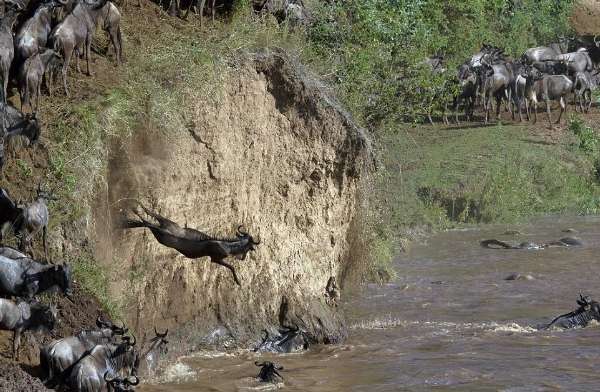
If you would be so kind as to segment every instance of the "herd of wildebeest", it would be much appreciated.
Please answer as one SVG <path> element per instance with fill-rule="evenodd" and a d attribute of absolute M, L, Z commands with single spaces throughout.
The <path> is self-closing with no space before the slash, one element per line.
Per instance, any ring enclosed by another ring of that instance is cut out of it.
<path fill-rule="evenodd" d="M 593 102 L 593 94 L 600 84 L 600 71 L 597 66 L 600 43 L 596 36 L 591 39 L 563 39 L 558 43 L 527 49 L 519 59 L 513 59 L 505 55 L 503 49 L 490 45 L 485 45 L 476 53 L 459 67 L 452 79 L 455 83 L 452 87 L 452 102 L 435 102 L 442 95 L 432 98 L 430 107 L 442 107 L 444 123 L 449 124 L 448 115 L 450 105 L 454 114 L 456 123 L 459 123 L 459 110 L 463 107 L 467 122 L 471 120 L 477 103 L 481 103 L 484 114 L 484 122 L 488 123 L 494 100 L 496 107 L 496 118 L 499 118 L 502 103 L 512 116 L 513 121 L 518 113 L 519 121 L 523 121 L 523 104 L 525 108 L 527 120 L 537 121 L 537 108 L 539 103 L 545 103 L 549 123 L 552 124 L 551 111 L 551 101 L 557 101 L 560 105 L 560 113 L 555 123 L 559 123 L 571 97 L 576 111 L 588 112 Z M 421 63 L 434 74 L 444 74 L 448 72 L 443 56 L 432 56 Z M 430 111 L 427 118 L 433 123 Z"/>
<path fill-rule="evenodd" d="M 4 145 L 15 139 L 35 143 L 42 133 L 36 114 L 44 80 L 48 91 L 52 95 L 55 76 L 61 75 L 64 92 L 68 96 L 67 73 L 74 55 L 78 71 L 80 56 L 86 60 L 86 72 L 91 76 L 90 59 L 92 37 L 100 25 L 110 37 L 117 65 L 122 62 L 121 14 L 115 4 L 107 0 L 4 0 L 0 5 L 0 76 L 1 80 L 0 171 L 4 162 Z M 573 93 L 577 111 L 587 112 L 592 104 L 592 94 L 599 84 L 599 72 L 588 51 L 600 46 L 595 37 L 591 48 L 578 48 L 570 53 L 563 43 L 528 49 L 518 61 L 507 58 L 501 49 L 486 45 L 459 68 L 456 77 L 459 88 L 452 104 L 458 123 L 458 110 L 462 104 L 467 119 L 471 118 L 477 101 L 482 101 L 487 123 L 494 99 L 498 117 L 503 101 L 514 117 L 517 112 L 521 121 L 523 102 L 529 119 L 531 106 L 535 122 L 538 101 L 545 101 L 550 122 L 550 101 L 559 101 L 562 108 L 557 123 L 566 109 L 566 98 Z M 18 249 L 0 245 L 0 296 L 0 329 L 14 331 L 12 354 L 18 360 L 21 335 L 27 331 L 51 331 L 57 322 L 57 307 L 45 293 L 57 292 L 73 301 L 71 267 L 67 264 L 53 263 L 49 256 L 47 238 L 49 219 L 48 203 L 53 196 L 39 185 L 36 197 L 30 202 L 14 201 L 5 189 L 0 189 L 0 244 L 4 244 L 3 235 L 9 230 L 18 241 Z M 40 348 L 40 365 L 44 383 L 50 387 L 64 387 L 76 392 L 130 391 L 140 382 L 139 377 L 155 370 L 159 354 L 166 352 L 168 330 L 161 334 L 154 328 L 155 337 L 138 347 L 136 339 L 121 322 L 119 326 L 98 316 L 95 328 L 49 342 Z M 241 283 L 234 266 L 225 259 L 232 257 L 242 260 L 261 243 L 240 226 L 234 238 L 218 238 L 179 224 L 138 203 L 123 214 L 122 229 L 148 228 L 160 244 L 174 249 L 189 259 L 209 257 L 210 261 L 229 269 L 237 286 Z M 286 325 L 282 323 L 276 335 L 266 332 L 256 351 L 288 352 L 307 349 L 310 340 L 305 331 L 296 325 Z M 557 318 L 549 325 L 584 326 L 592 319 L 600 320 L 600 305 L 586 297 L 580 297 L 578 310 Z M 280 367 L 270 362 L 255 362 L 261 369 L 258 379 L 271 382 L 281 379 Z M 335 306 L 340 295 L 335 277 L 330 277 L 325 290 L 328 304 Z M 21 110 L 8 104 L 8 85 L 14 81 L 19 90 Z M 447 72 L 442 57 L 432 57 L 423 62 L 435 73 Z M 44 255 L 36 260 L 32 243 L 38 234 L 42 235 Z M 489 240 L 481 245 L 512 249 L 525 249 L 495 240 Z M 561 246 L 581 245 L 562 241 Z M 539 249 L 557 245 L 550 242 Z M 30 113 L 23 112 L 28 106 Z"/>
<path fill-rule="evenodd" d="M 49 94 L 53 94 L 55 76 L 61 75 L 64 92 L 68 97 L 67 73 L 74 55 L 78 72 L 80 57 L 85 58 L 87 75 L 91 75 L 90 62 L 92 38 L 99 25 L 109 34 L 117 65 L 122 62 L 121 14 L 115 4 L 107 0 L 5 0 L 0 2 L 0 107 L 0 171 L 4 163 L 4 146 L 34 145 L 42 131 L 36 115 L 43 81 Z M 56 327 L 58 311 L 54 295 L 63 295 L 74 303 L 72 287 L 73 281 L 70 264 L 52 262 L 48 251 L 49 201 L 53 199 L 51 193 L 39 184 L 36 197 L 30 201 L 14 200 L 5 188 L 0 188 L 0 297 L 0 329 L 13 332 L 12 357 L 18 361 L 22 335 L 27 332 L 50 332 Z M 95 327 L 48 343 L 40 347 L 40 366 L 44 383 L 49 387 L 66 388 L 75 392 L 130 391 L 140 382 L 139 378 L 155 370 L 159 355 L 167 351 L 167 331 L 160 333 L 154 328 L 155 336 L 140 346 L 126 327 L 98 317 Z M 239 226 L 235 238 L 217 238 L 187 227 L 181 227 L 140 204 L 141 210 L 137 207 L 130 210 L 138 219 L 123 218 L 123 229 L 144 227 L 149 229 L 161 244 L 176 249 L 186 257 L 194 259 L 207 256 L 213 262 L 229 269 L 236 284 L 241 284 L 234 267 L 224 259 L 233 256 L 242 259 L 260 243 Z M 299 327 L 282 325 L 277 334 L 266 334 L 256 351 L 287 352 L 306 348 L 308 344 L 306 333 Z M 262 381 L 276 381 L 282 377 L 278 372 L 282 368 L 270 362 L 255 362 L 261 369 L 258 378 Z M 21 106 L 20 110 L 8 103 L 10 84 L 18 86 Z M 328 300 L 335 301 L 339 293 L 334 278 L 327 285 Z M 43 239 L 43 255 L 35 259 L 33 242 L 38 235 Z M 8 233 L 17 241 L 18 249 L 5 245 Z"/>

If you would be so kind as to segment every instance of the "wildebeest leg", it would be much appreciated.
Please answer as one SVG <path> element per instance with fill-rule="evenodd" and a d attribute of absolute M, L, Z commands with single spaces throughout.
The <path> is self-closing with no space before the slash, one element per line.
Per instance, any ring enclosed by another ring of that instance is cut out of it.
<path fill-rule="evenodd" d="M 200 26 L 202 29 L 203 25 L 203 22 L 204 10 L 206 2 L 206 0 L 200 0 L 199 6 L 200 20 Z"/>
<path fill-rule="evenodd" d="M 241 284 L 238 278 L 235 270 L 233 266 L 226 262 L 222 259 L 215 259 L 211 258 L 211 261 L 218 264 L 223 266 L 227 268 L 232 272 L 234 280 L 238 286 L 241 286 Z"/>
<path fill-rule="evenodd" d="M 49 262 L 48 252 L 47 241 L 47 228 L 45 225 L 43 228 L 43 243 L 45 258 L 46 261 Z"/>
<path fill-rule="evenodd" d="M 181 230 L 180 226 L 176 223 L 152 211 L 148 209 L 144 206 L 140 204 L 141 208 L 143 209 L 145 213 L 155 219 L 159 222 L 160 227 L 172 232 L 174 234 Z M 144 219 L 140 217 L 140 219 Z M 139 218 L 139 214 L 138 215 Z"/>
<path fill-rule="evenodd" d="M 34 113 L 38 113 L 37 112 L 39 105 L 39 100 L 41 93 L 41 81 L 39 81 L 37 85 L 36 97 L 35 104 L 35 108 Z"/>
<path fill-rule="evenodd" d="M 215 9 L 215 1 L 217 0 L 211 0 L 211 4 L 212 20 L 213 24 L 215 20 L 216 7 Z"/>
<path fill-rule="evenodd" d="M 557 122 L 556 120 L 556 124 L 560 124 L 560 121 L 564 111 L 565 114 L 566 112 L 566 101 L 563 96 L 560 99 L 560 104 L 561 110 Z"/>
<path fill-rule="evenodd" d="M 69 96 L 69 93 L 67 85 L 67 74 L 71 59 L 72 56 L 75 48 L 68 46 L 65 43 L 64 50 L 64 57 L 65 55 L 62 71 L 63 84 L 66 96 Z"/>
<path fill-rule="evenodd" d="M 496 97 L 496 120 L 499 121 L 500 119 L 500 115 L 502 100 L 502 95 L 500 94 L 499 93 Z"/>
<path fill-rule="evenodd" d="M 120 56 L 119 52 L 120 52 L 118 45 L 116 33 L 113 28 L 109 32 L 109 36 L 113 47 L 114 47 L 117 66 L 121 65 L 120 64 Z"/>
<path fill-rule="evenodd" d="M 20 344 L 21 336 L 21 329 L 17 329 L 14 331 L 13 338 L 13 359 L 18 362 L 19 356 L 19 352 L 18 354 Z"/>
<path fill-rule="evenodd" d="M 93 76 L 92 72 L 91 71 L 90 64 L 91 44 L 92 38 L 91 34 L 87 34 L 85 42 L 85 46 L 84 53 L 86 61 L 87 67 L 87 75 L 89 76 Z"/>
<path fill-rule="evenodd" d="M 190 2 L 183 16 L 183 19 L 186 19 L 189 13 L 189 12 L 193 5 L 196 0 L 190 0 Z"/>
<path fill-rule="evenodd" d="M 592 93 L 590 89 L 586 90 L 586 113 L 589 112 L 590 109 L 592 105 Z"/>
<path fill-rule="evenodd" d="M 533 100 L 533 105 L 534 119 L 533 124 L 536 124 L 537 122 L 537 100 L 535 100 L 534 102 Z"/>
<path fill-rule="evenodd" d="M 546 105 L 546 109 L 548 118 L 548 121 L 551 126 L 552 122 L 551 117 L 550 100 L 547 98 L 545 101 Z"/>

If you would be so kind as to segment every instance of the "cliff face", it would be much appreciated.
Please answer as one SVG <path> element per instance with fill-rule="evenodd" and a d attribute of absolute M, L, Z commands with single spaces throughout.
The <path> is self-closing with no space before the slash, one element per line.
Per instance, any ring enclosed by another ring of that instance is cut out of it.
<path fill-rule="evenodd" d="M 122 300 L 129 323 L 141 333 L 156 327 L 179 331 L 187 339 L 205 336 L 216 329 L 234 337 L 240 345 L 256 340 L 262 329 L 279 325 L 282 317 L 307 329 L 315 341 L 334 342 L 345 336 L 343 321 L 336 309 L 326 304 L 324 294 L 329 277 L 338 275 L 345 268 L 352 245 L 348 241 L 351 224 L 361 204 L 357 195 L 363 177 L 369 169 L 371 156 L 368 140 L 323 88 L 282 52 L 265 52 L 239 62 L 225 75 L 222 94 L 212 102 L 191 102 L 180 110 L 185 126 L 174 134 L 166 134 L 140 119 L 139 128 L 129 142 L 114 144 L 107 173 L 107 190 L 98 196 L 96 212 L 90 222 L 88 235 L 93 238 L 96 258 L 108 269 L 120 271 L 110 284 L 113 295 Z M 191 260 L 159 244 L 147 230 L 137 229 L 125 231 L 118 228 L 118 222 L 131 199 L 138 199 L 176 222 L 219 236 L 233 236 L 236 227 L 242 223 L 254 237 L 260 237 L 262 244 L 243 261 L 232 260 L 242 284 L 238 287 L 227 269 L 209 262 L 208 258 Z"/>

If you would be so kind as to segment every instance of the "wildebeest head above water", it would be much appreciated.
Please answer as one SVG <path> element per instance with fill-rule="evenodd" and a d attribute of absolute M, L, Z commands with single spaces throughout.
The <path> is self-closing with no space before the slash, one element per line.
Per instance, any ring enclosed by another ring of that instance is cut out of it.
<path fill-rule="evenodd" d="M 277 382 L 283 379 L 282 375 L 277 370 L 284 370 L 283 366 L 279 366 L 269 361 L 263 362 L 255 362 L 255 366 L 262 367 L 257 377 L 261 382 Z"/>
<path fill-rule="evenodd" d="M 580 298 L 577 300 L 578 308 L 574 311 L 558 316 L 548 324 L 542 327 L 541 329 L 548 329 L 554 327 L 566 329 L 578 327 L 585 327 L 593 320 L 600 321 L 600 304 L 592 299 L 588 296 L 584 296 L 580 294 Z"/>
<path fill-rule="evenodd" d="M 212 262 L 223 266 L 229 269 L 233 275 L 236 284 L 241 285 L 233 266 L 225 261 L 226 257 L 234 256 L 243 261 L 249 251 L 255 251 L 255 246 L 260 244 L 261 240 L 256 240 L 247 232 L 242 230 L 243 226 L 239 226 L 235 238 L 217 238 L 191 228 L 181 227 L 176 223 L 139 204 L 147 216 L 143 216 L 141 212 L 136 209 L 131 209 L 132 213 L 136 215 L 138 219 L 127 219 L 122 223 L 125 229 L 144 227 L 149 229 L 160 243 L 168 247 L 175 249 L 188 258 L 194 259 L 207 256 Z"/>

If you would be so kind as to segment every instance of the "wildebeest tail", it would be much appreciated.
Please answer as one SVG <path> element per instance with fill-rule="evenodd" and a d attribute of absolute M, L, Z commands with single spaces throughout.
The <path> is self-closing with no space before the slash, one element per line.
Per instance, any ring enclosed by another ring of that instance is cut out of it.
<path fill-rule="evenodd" d="M 494 245 L 503 248 L 507 249 L 511 249 L 513 247 L 508 244 L 502 241 L 500 241 L 495 239 L 491 239 L 489 240 L 484 240 L 480 242 L 480 245 L 485 248 L 495 248 Z"/>

